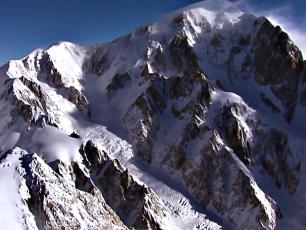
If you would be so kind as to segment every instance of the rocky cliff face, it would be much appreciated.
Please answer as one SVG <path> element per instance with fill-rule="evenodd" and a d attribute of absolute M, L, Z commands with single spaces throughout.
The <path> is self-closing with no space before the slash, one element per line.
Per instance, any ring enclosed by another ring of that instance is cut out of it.
<path fill-rule="evenodd" d="M 274 229 L 289 225 L 288 218 L 302 225 L 304 220 L 298 217 L 294 219 L 287 210 L 287 204 L 298 207 L 305 184 L 303 180 L 303 154 L 305 136 L 299 126 L 299 118 L 305 109 L 305 65 L 300 52 L 285 32 L 271 24 L 267 19 L 248 14 L 210 11 L 203 8 L 197 8 L 178 13 L 162 22 L 141 28 L 130 34 L 107 44 L 84 47 L 65 42 L 56 44 L 44 50 L 37 50 L 21 61 L 12 61 L 1 68 L 0 114 L 2 118 L 0 143 L 1 147 L 0 180 L 2 184 L 11 177 L 9 190 L 13 195 L 6 201 L 11 217 L 4 227 L 13 226 L 19 228 L 58 229 L 220 229 Z"/>

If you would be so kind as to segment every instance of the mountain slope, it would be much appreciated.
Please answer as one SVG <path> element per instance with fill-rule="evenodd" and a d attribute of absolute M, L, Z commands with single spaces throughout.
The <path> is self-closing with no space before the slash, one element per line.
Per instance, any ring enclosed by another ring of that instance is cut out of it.
<path fill-rule="evenodd" d="M 137 229 L 261 229 L 286 228 L 293 225 L 296 229 L 302 229 L 305 180 L 305 173 L 303 157 L 304 141 L 305 81 L 304 65 L 301 53 L 281 27 L 274 27 L 267 19 L 250 14 L 230 11 L 221 12 L 201 7 L 180 11 L 159 23 L 144 27 L 111 43 L 84 47 L 66 42 L 57 43 L 45 49 L 36 50 L 24 59 L 12 61 L 0 68 L 1 111 L 0 136 L 2 174 L 1 183 L 7 183 L 7 177 L 19 186 L 10 186 L 9 193 L 16 194 L 7 204 L 11 211 L 7 226 L 19 220 L 15 228 L 44 228 L 121 229 L 133 227 Z M 7 191 L 1 191 L 5 199 Z"/>

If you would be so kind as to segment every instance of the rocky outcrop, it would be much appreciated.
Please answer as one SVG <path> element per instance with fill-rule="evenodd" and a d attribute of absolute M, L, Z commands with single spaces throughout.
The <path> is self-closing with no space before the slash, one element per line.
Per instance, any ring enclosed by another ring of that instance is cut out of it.
<path fill-rule="evenodd" d="M 186 34 L 183 32 L 176 34 L 172 41 L 169 45 L 169 51 L 172 63 L 174 67 L 174 69 L 178 69 L 179 73 L 185 70 L 195 69 L 198 67 L 196 54 L 194 53 L 191 45 Z"/>
<path fill-rule="evenodd" d="M 49 125 L 56 126 L 60 123 L 59 116 L 61 115 L 59 109 L 55 103 L 41 87 L 40 85 L 22 76 L 22 77 L 15 79 L 8 79 L 5 84 L 5 86 L 8 89 L 2 96 L 7 98 L 14 107 L 10 113 L 13 119 L 12 122 L 20 116 L 30 125 L 35 124 L 40 126 Z"/>
<path fill-rule="evenodd" d="M 99 150 L 97 146 L 92 141 L 88 141 L 82 149 L 81 151 L 83 155 L 86 164 L 89 169 L 90 176 L 97 187 L 101 192 L 107 203 L 117 214 L 126 226 L 135 228 L 136 229 L 153 229 L 155 230 L 162 229 L 162 221 L 167 215 L 167 211 L 162 201 L 156 196 L 152 190 L 145 185 L 138 183 L 128 171 L 128 169 L 124 169 L 118 160 L 114 160 L 110 159 L 106 152 Z"/>
<path fill-rule="evenodd" d="M 87 98 L 83 95 L 81 91 L 75 88 L 75 86 L 70 85 L 69 81 L 64 78 L 66 77 L 62 75 L 55 67 L 48 53 L 43 53 L 43 54 L 40 60 L 39 59 L 39 64 L 40 68 L 38 73 L 37 74 L 37 78 L 41 81 L 46 83 L 52 87 L 59 89 L 59 93 L 64 97 L 74 104 L 82 111 L 88 114 L 90 114 L 90 107 Z"/>
<path fill-rule="evenodd" d="M 2 172 L 12 171 L 25 185 L 21 187 L 16 178 L 18 197 L 23 196 L 17 207 L 22 207 L 25 225 L 35 228 L 92 229 L 168 229 L 174 225 L 179 228 L 218 228 L 218 224 L 239 229 L 277 229 L 277 220 L 283 217 L 275 201 L 265 193 L 265 183 L 253 179 L 262 176 L 271 178 L 279 189 L 268 194 L 279 194 L 283 190 L 293 198 L 297 193 L 303 167 L 297 151 L 304 149 L 304 136 L 294 120 L 297 106 L 300 112 L 306 104 L 306 77 L 300 52 L 283 31 L 266 20 L 253 15 L 212 12 L 199 8 L 181 13 L 164 22 L 141 28 L 134 32 L 109 44 L 78 47 L 64 42 L 33 53 L 21 61 L 12 61 L 0 70 L 1 80 L 0 115 L 4 117 L 1 124 L 0 149 L 6 150 L 15 145 L 22 145 L 30 152 L 37 149 L 37 155 L 23 151 L 14 164 L 0 163 Z M 60 143 L 66 134 L 76 147 L 72 158 L 69 145 Z M 66 133 L 47 130 L 39 128 L 50 124 Z M 211 211 L 217 224 L 211 224 L 204 218 Z M 184 202 L 189 202 L 187 211 L 182 207 Z M 26 186 L 24 197 L 19 188 Z M 11 152 L 7 152 L 2 158 L 7 160 Z M 50 157 L 53 162 L 46 162 Z M 140 181 L 145 181 L 151 188 Z"/>
<path fill-rule="evenodd" d="M 110 159 L 106 152 L 100 150 L 92 141 L 89 141 L 80 149 L 86 166 L 76 162 L 68 162 L 57 160 L 48 164 L 36 154 L 30 154 L 25 151 L 18 149 L 14 149 L 4 154 L 1 159 L 1 162 L 8 158 L 7 165 L 12 165 L 11 170 L 15 170 L 23 178 L 29 194 L 28 199 L 24 201 L 24 205 L 27 205 L 35 220 L 35 224 L 38 229 L 54 228 L 69 229 L 78 229 L 82 228 L 91 229 L 125 229 L 129 228 L 142 229 L 164 229 L 170 211 L 166 207 L 163 202 L 155 194 L 151 189 L 135 180 L 128 170 L 123 168 L 119 161 Z M 18 154 L 12 161 L 9 157 Z M 14 168 L 15 161 L 19 166 Z"/>
<path fill-rule="evenodd" d="M 40 70 L 38 74 L 38 79 L 42 81 L 47 82 L 53 87 L 57 88 L 61 88 L 66 86 L 63 76 L 58 71 L 54 66 L 52 61 L 48 53 L 43 53 L 41 59 L 39 60 L 39 64 Z"/>
<path fill-rule="evenodd" d="M 241 16 L 241 21 L 233 25 L 233 28 L 237 28 L 236 34 L 231 34 L 232 30 L 226 28 L 219 30 L 204 33 L 203 39 L 207 45 L 205 59 L 217 68 L 225 71 L 228 79 L 232 82 L 243 80 L 253 79 L 259 86 L 267 86 L 272 92 L 273 96 L 277 98 L 282 106 L 275 105 L 270 98 L 265 97 L 263 103 L 274 111 L 280 111 L 287 122 L 291 122 L 294 116 L 295 110 L 299 97 L 298 93 L 303 69 L 303 58 L 301 53 L 288 36 L 279 26 L 273 26 L 265 17 L 259 17 L 249 14 L 245 14 Z M 246 29 L 245 34 L 238 31 L 242 23 Z M 195 53 L 199 56 L 203 56 L 200 51 Z M 247 87 L 252 87 L 252 85 L 248 86 L 249 82 L 245 82 Z M 259 101 L 263 99 L 260 95 Z"/>
<path fill-rule="evenodd" d="M 36 154 L 31 154 L 19 149 L 14 149 L 4 154 L 5 158 L 9 158 L 13 155 L 18 155 L 14 162 L 11 158 L 8 164 L 19 164 L 16 168 L 10 169 L 15 171 L 15 173 L 20 175 L 26 186 L 30 197 L 24 201 L 23 205 L 28 205 L 29 209 L 34 217 L 37 229 L 78 229 L 82 228 L 91 229 L 127 229 L 117 216 L 105 202 L 101 194 L 97 193 L 91 194 L 77 189 L 65 179 L 65 175 L 62 176 L 58 174 L 49 166 Z"/>
<path fill-rule="evenodd" d="M 112 91 L 116 91 L 120 89 L 124 88 L 125 85 L 130 81 L 131 81 L 131 77 L 128 72 L 123 74 L 116 74 L 112 79 L 108 86 L 105 88 L 107 89 L 109 94 L 111 94 Z"/>
<path fill-rule="evenodd" d="M 94 50 L 93 54 L 90 59 L 85 64 L 90 71 L 91 72 L 96 74 L 99 76 L 103 74 L 110 66 L 109 58 L 107 52 L 105 55 L 104 50 L 102 47 L 95 47 Z"/>
<path fill-rule="evenodd" d="M 245 105 L 233 104 L 234 105 L 226 106 L 222 107 L 220 111 L 219 117 L 216 117 L 215 121 L 224 135 L 224 139 L 229 147 L 232 148 L 241 160 L 243 162 L 250 167 L 251 162 L 253 161 L 252 158 L 253 136 L 249 129 L 249 126 L 244 126 L 246 125 L 242 123 L 245 121 L 240 118 L 249 112 Z"/>
<path fill-rule="evenodd" d="M 203 73 L 197 72 L 193 74 L 187 72 L 182 76 L 178 77 L 174 76 L 169 79 L 152 80 L 147 90 L 136 101 L 125 116 L 126 123 L 130 130 L 132 140 L 137 153 L 147 161 L 166 170 L 171 175 L 179 175 L 189 192 L 205 207 L 212 207 L 230 222 L 239 229 L 252 228 L 250 227 L 271 229 L 275 228 L 278 214 L 277 204 L 268 196 L 263 197 L 258 193 L 263 193 L 258 187 L 246 168 L 238 162 L 242 161 L 249 166 L 253 160 L 252 156 L 253 138 L 250 129 L 246 124 L 255 125 L 253 120 L 246 122 L 243 117 L 250 112 L 248 107 L 242 104 L 230 104 L 219 108 L 219 112 L 213 112 L 217 106 L 213 104 L 213 90 Z M 210 119 L 214 122 L 210 124 L 222 132 L 225 142 L 230 148 L 223 142 L 218 132 L 205 124 L 209 113 L 214 114 Z M 163 127 L 162 114 L 168 118 L 167 123 L 176 125 L 175 132 Z M 163 136 L 165 144 L 157 150 L 154 146 L 160 146 L 158 136 Z M 255 219 L 240 219 L 242 214 L 251 215 Z M 183 106 L 177 107 L 180 101 L 184 101 Z M 169 132 L 171 137 L 166 136 L 165 132 Z"/>
<path fill-rule="evenodd" d="M 304 61 L 304 70 L 302 78 L 301 86 L 302 88 L 301 92 L 301 96 L 300 101 L 303 106 L 306 106 L 306 61 Z"/>
<path fill-rule="evenodd" d="M 77 106 L 77 108 L 89 115 L 90 115 L 90 106 L 88 101 L 86 97 L 78 90 L 72 86 L 68 87 L 70 88 L 65 88 L 64 91 L 63 95 L 71 102 Z"/>
<path fill-rule="evenodd" d="M 216 131 L 208 130 L 200 136 L 207 137 L 209 141 L 203 144 L 201 151 L 197 157 L 198 160 L 196 162 L 188 157 L 188 151 L 184 150 L 186 153 L 186 160 L 182 163 L 178 170 L 182 175 L 183 181 L 190 192 L 203 204 L 214 208 L 219 213 L 224 216 L 239 229 L 253 228 L 260 229 L 271 229 L 275 228 L 277 216 L 279 212 L 275 202 L 270 197 L 266 196 L 262 197 L 259 193 L 263 193 L 257 186 L 253 178 L 248 173 L 245 168 L 241 167 L 235 156 L 222 142 L 220 137 Z M 177 152 L 169 152 L 167 158 L 170 159 L 178 155 Z M 245 214 L 249 217 L 246 219 L 240 218 Z M 246 213 L 252 213 L 252 218 Z M 164 162 L 172 162 L 170 160 Z M 168 166 L 172 166 L 165 163 Z"/>
<path fill-rule="evenodd" d="M 68 86 L 64 76 L 57 71 L 47 53 L 43 53 L 40 60 L 37 56 L 34 61 L 27 58 L 20 63 L 18 63 L 20 71 L 23 75 L 12 78 L 9 74 L 12 68 L 13 67 L 8 68 L 7 73 L 2 77 L 6 78 L 3 82 L 1 93 L 1 98 L 5 99 L 9 104 L 8 108 L 12 110 L 7 112 L 12 119 L 12 124 L 21 116 L 28 126 L 35 125 L 42 127 L 48 125 L 63 128 L 61 127 L 67 125 L 62 122 L 67 116 L 65 109 L 58 104 L 59 97 L 63 97 L 75 105 L 77 109 L 89 115 L 90 115 L 90 107 L 87 99 L 80 90 L 76 89 L 75 86 Z M 54 91 L 54 86 L 57 92 L 54 94 L 49 91 Z M 33 74 L 33 68 L 38 69 Z"/>
<path fill-rule="evenodd" d="M 254 79 L 261 85 L 270 85 L 273 92 L 282 103 L 285 108 L 284 115 L 287 121 L 290 122 L 293 117 L 298 98 L 298 89 L 301 73 L 303 70 L 303 60 L 301 52 L 298 49 L 291 41 L 288 35 L 284 32 L 283 32 L 279 26 L 274 27 L 268 20 L 263 18 L 254 22 L 262 24 L 253 42 L 253 47 L 255 55 L 255 67 L 254 65 L 255 74 Z"/>
<path fill-rule="evenodd" d="M 292 196 L 295 192 L 299 183 L 299 176 L 301 168 L 301 162 L 297 155 L 291 149 L 288 136 L 284 133 L 276 129 L 272 129 L 265 135 L 264 139 L 260 140 L 261 146 L 260 150 L 262 153 L 260 160 L 264 170 L 274 179 L 275 183 L 279 188 L 284 188 Z"/>

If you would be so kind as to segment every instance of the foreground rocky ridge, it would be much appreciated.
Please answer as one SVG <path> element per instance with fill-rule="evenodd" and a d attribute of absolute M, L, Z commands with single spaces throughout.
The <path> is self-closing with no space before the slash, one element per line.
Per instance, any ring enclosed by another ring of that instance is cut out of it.
<path fill-rule="evenodd" d="M 8 165 L 24 188 L 23 195 L 18 195 L 21 224 L 24 228 L 127 229 L 217 229 L 221 227 L 239 229 L 275 229 L 281 218 L 285 227 L 288 214 L 278 197 L 269 196 L 258 177 L 274 182 L 276 191 L 284 191 L 289 200 L 298 201 L 299 190 L 304 186 L 300 181 L 303 162 L 300 157 L 302 144 L 299 148 L 292 143 L 302 143 L 297 120 L 300 111 L 304 111 L 304 65 L 301 53 L 286 34 L 278 27 L 274 27 L 267 19 L 248 14 L 214 12 L 199 8 L 178 13 L 163 22 L 142 28 L 109 44 L 82 47 L 66 42 L 56 44 L 44 50 L 37 50 L 22 60 L 10 62 L 1 68 L 1 132 L 2 166 Z M 165 197 L 163 193 L 167 190 L 180 193 L 180 199 Z M 190 201 L 192 208 L 179 204 L 181 199 Z M 162 183 L 163 191 L 156 189 L 155 183 Z M 106 126 L 109 131 L 93 128 L 101 125 Z M 176 183 L 169 184 L 162 178 L 168 178 Z M 184 212 L 188 217 L 192 211 L 191 219 L 184 219 Z M 296 219 L 297 227 L 304 220 Z M 122 139 L 133 145 L 123 144 Z M 143 173 L 148 176 L 137 179 Z"/>

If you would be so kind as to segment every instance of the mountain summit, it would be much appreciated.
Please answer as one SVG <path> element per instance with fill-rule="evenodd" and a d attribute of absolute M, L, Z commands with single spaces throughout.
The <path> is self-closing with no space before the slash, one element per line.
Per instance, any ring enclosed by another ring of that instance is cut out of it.
<path fill-rule="evenodd" d="M 45 49 L 36 50 L 21 60 L 13 60 L 0 68 L 1 153 L 0 166 L 0 195 L 1 228 L 6 229 L 228 229 L 302 229 L 305 224 L 305 149 L 306 75 L 302 54 L 289 37 L 279 26 L 273 26 L 266 18 L 235 11 L 230 3 L 221 10 L 212 9 L 208 3 L 194 6 L 173 14 L 162 22 L 140 28 L 133 32 L 110 43 L 87 46 L 81 46 L 67 42 L 60 42 Z"/>

